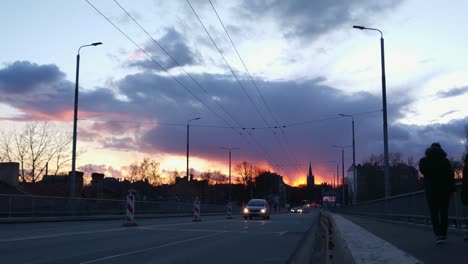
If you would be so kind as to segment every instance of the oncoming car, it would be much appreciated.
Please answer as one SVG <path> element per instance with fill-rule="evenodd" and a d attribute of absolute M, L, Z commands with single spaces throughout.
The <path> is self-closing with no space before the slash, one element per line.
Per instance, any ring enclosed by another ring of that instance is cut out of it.
<path fill-rule="evenodd" d="M 303 208 L 301 207 L 294 207 L 289 210 L 293 213 L 301 213 L 303 212 Z"/>
<path fill-rule="evenodd" d="M 247 218 L 251 219 L 254 217 L 260 217 L 264 219 L 270 219 L 270 208 L 267 201 L 263 199 L 251 199 L 243 209 L 243 211 L 242 211 L 244 219 L 248 219 Z"/>

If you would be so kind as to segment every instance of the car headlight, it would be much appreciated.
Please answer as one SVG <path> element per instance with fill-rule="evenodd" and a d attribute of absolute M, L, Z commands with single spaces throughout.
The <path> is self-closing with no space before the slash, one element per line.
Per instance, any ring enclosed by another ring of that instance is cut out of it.
<path fill-rule="evenodd" d="M 298 212 L 302 213 L 302 209 L 298 209 Z"/>
<path fill-rule="evenodd" d="M 244 208 L 243 212 L 245 213 L 249 213 L 249 212 L 248 208 Z"/>
<path fill-rule="evenodd" d="M 261 213 L 266 213 L 266 209 L 261 209 Z"/>

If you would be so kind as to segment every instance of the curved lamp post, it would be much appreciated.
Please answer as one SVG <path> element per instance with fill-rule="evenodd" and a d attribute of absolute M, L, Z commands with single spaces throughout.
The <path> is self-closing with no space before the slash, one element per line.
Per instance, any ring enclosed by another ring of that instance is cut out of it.
<path fill-rule="evenodd" d="M 383 122 L 384 144 L 384 160 L 385 164 L 384 168 L 385 182 L 385 197 L 389 197 L 391 192 L 390 183 L 389 161 L 388 146 L 388 137 L 387 114 L 386 91 L 385 65 L 384 44 L 384 40 L 382 31 L 378 29 L 374 28 L 369 28 L 367 27 L 354 25 L 353 28 L 363 30 L 367 30 L 378 31 L 381 35 L 380 43 L 381 49 L 381 60 L 382 82 L 382 91 L 383 113 Z"/>
<path fill-rule="evenodd" d="M 98 46 L 104 44 L 101 42 L 97 42 L 89 44 L 80 46 L 77 53 L 76 62 L 76 79 L 75 84 L 74 107 L 74 117 L 73 132 L 72 155 L 72 171 L 70 183 L 70 196 L 73 197 L 75 196 L 76 168 L 76 155 L 77 133 L 77 128 L 78 106 L 78 98 L 79 76 L 80 54 L 81 48 L 92 46 Z"/>

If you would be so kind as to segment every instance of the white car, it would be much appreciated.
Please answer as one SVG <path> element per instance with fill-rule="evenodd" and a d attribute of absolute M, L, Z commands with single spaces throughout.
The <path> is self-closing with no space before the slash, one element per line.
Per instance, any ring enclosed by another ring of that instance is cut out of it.
<path fill-rule="evenodd" d="M 270 212 L 271 214 L 270 208 L 267 201 L 264 199 L 251 199 L 243 209 L 243 211 L 242 211 L 244 219 L 248 219 L 247 218 L 251 219 L 254 217 L 260 217 L 264 219 L 270 219 Z"/>

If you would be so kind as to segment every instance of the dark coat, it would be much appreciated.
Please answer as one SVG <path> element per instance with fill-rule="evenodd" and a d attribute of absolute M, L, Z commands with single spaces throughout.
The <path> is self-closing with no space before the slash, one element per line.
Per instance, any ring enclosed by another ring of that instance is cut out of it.
<path fill-rule="evenodd" d="M 426 156 L 421 159 L 419 163 L 419 168 L 420 172 L 424 175 L 424 181 L 425 189 L 427 193 L 444 193 L 448 194 L 455 191 L 455 185 L 454 174 L 452 166 L 450 162 L 446 157 L 446 153 L 440 148 L 431 147 L 426 150 Z"/>
<path fill-rule="evenodd" d="M 462 202 L 466 205 L 468 205 L 468 163 L 466 160 L 465 163 L 463 171 L 462 189 L 461 196 Z"/>

